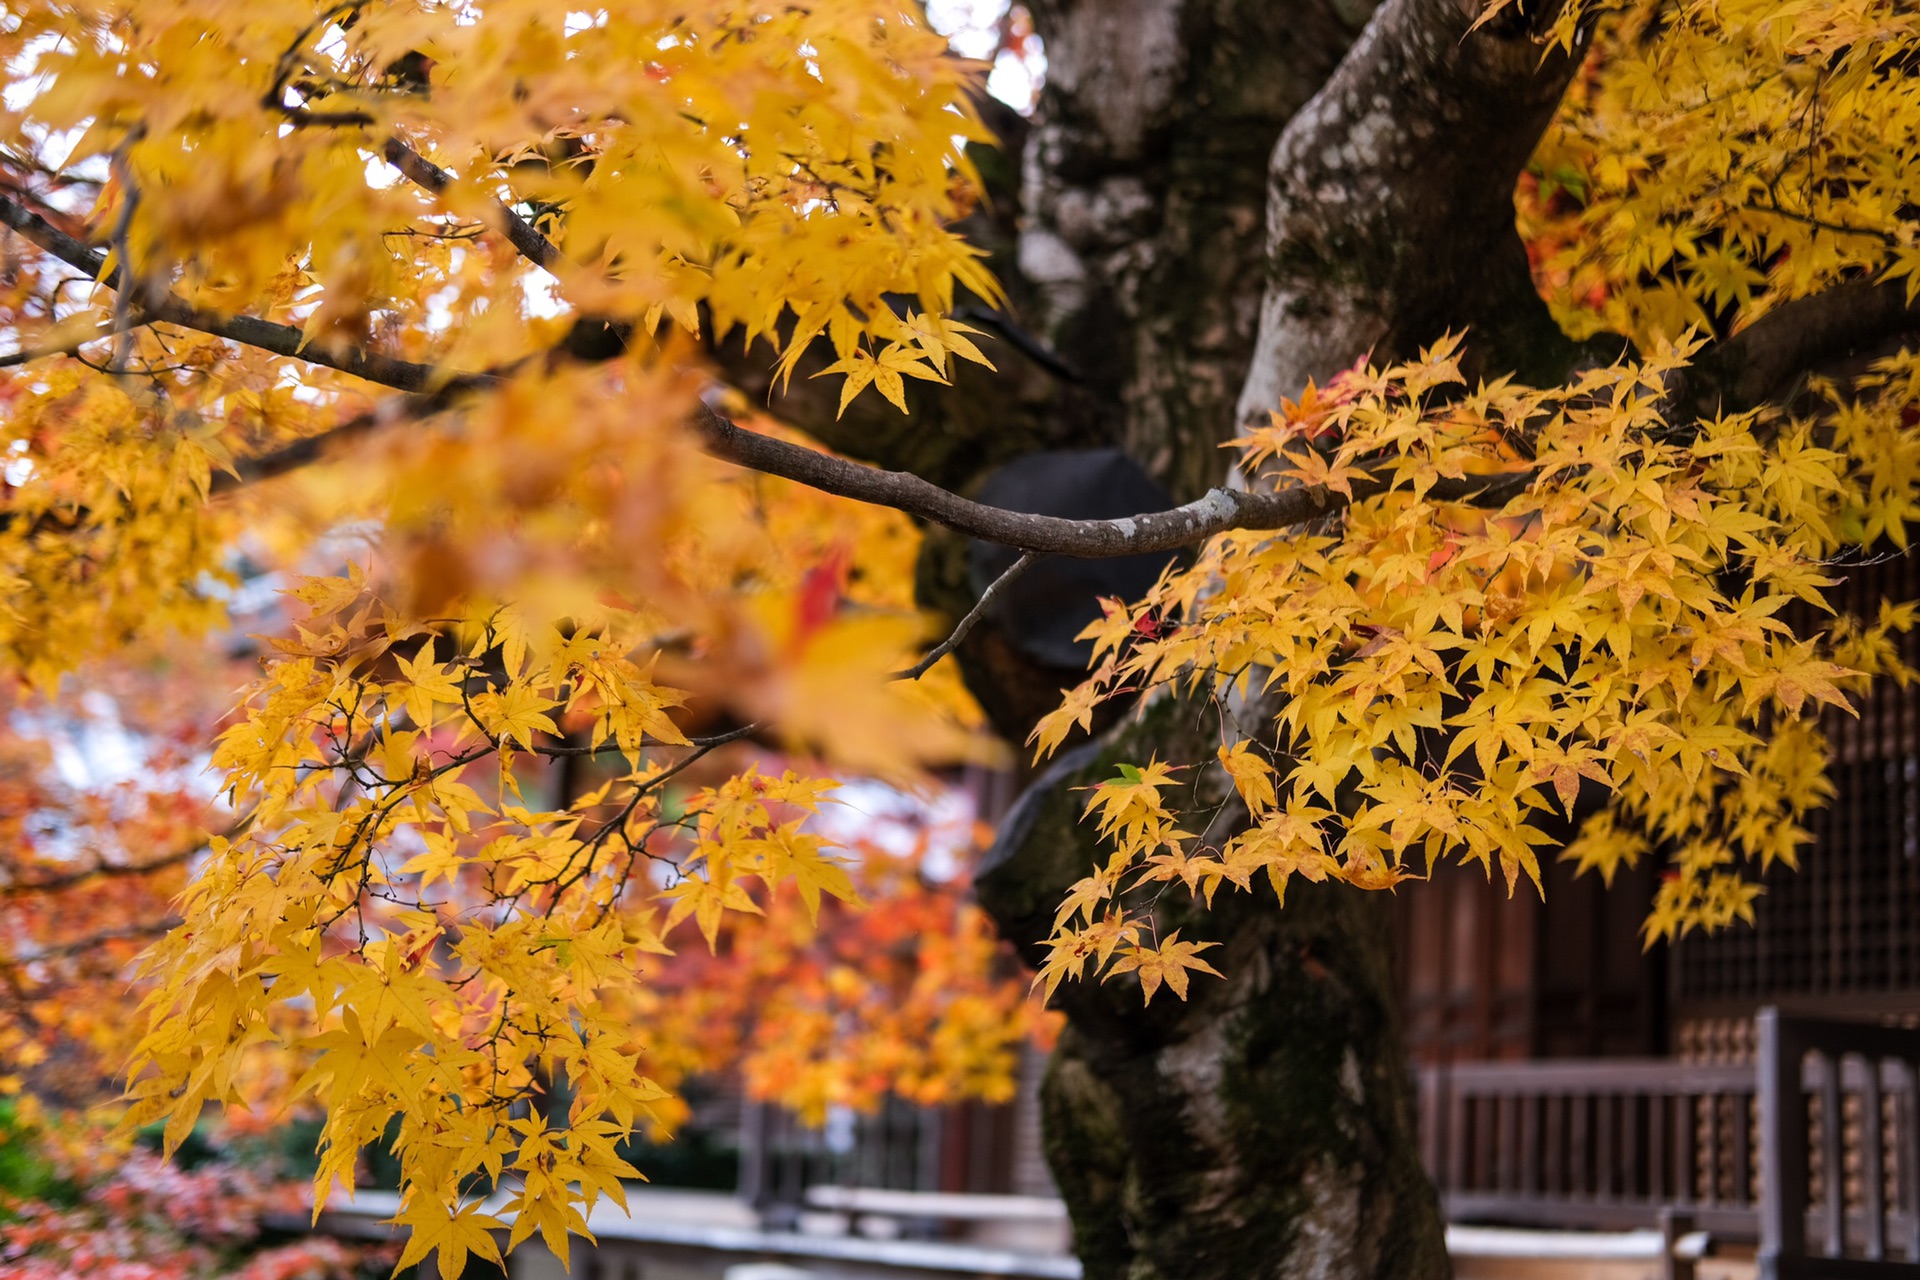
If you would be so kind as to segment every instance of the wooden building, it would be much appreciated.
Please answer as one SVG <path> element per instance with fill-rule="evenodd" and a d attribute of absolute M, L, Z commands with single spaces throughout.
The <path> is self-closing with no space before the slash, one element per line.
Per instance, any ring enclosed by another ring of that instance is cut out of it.
<path fill-rule="evenodd" d="M 1605 889 L 1594 875 L 1576 879 L 1565 864 L 1546 867 L 1544 901 L 1524 886 L 1512 897 L 1474 868 L 1449 867 L 1399 895 L 1399 959 L 1409 1046 L 1417 1064 L 1530 1059 L 1670 1056 L 1689 1061 L 1743 1060 L 1752 1053 L 1752 1016 L 1762 1006 L 1862 1019 L 1920 1018 L 1920 689 L 1882 681 L 1856 718 L 1830 710 L 1823 725 L 1836 751 L 1830 774 L 1837 795 L 1807 824 L 1815 838 L 1798 871 L 1778 866 L 1765 877 L 1755 924 L 1644 951 L 1639 930 L 1660 875 L 1650 859 Z M 1920 599 L 1920 565 L 1905 555 L 1842 570 L 1836 605 L 1872 617 L 1881 599 Z M 1909 643 L 1909 661 L 1920 664 L 1920 643 Z"/>

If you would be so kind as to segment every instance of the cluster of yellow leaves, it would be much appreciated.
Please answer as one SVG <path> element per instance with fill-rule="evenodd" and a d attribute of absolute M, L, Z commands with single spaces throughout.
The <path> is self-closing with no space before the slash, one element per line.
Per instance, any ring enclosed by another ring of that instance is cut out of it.
<path fill-rule="evenodd" d="M 317 1205 L 396 1115 L 410 1260 L 437 1246 L 443 1274 L 456 1275 L 463 1250 L 492 1250 L 473 1189 L 515 1173 L 513 1241 L 539 1228 L 558 1253 L 600 1195 L 621 1199 L 619 1178 L 634 1174 L 613 1151 L 663 1093 L 639 1068 L 639 1030 L 617 1012 L 668 927 L 691 916 L 711 941 L 724 911 L 759 911 L 746 886 L 793 882 L 811 912 L 822 896 L 855 896 L 839 857 L 802 825 L 831 784 L 747 770 L 666 813 L 665 784 L 706 748 L 690 742 L 668 715 L 682 697 L 626 654 L 639 634 L 632 615 L 612 609 L 563 630 L 530 624 L 511 610 L 436 632 L 386 610 L 358 576 L 311 580 L 296 591 L 316 612 L 254 692 L 245 718 L 223 734 L 214 758 L 245 821 L 231 839 L 219 839 L 180 902 L 184 922 L 144 959 L 149 1028 L 135 1055 L 130 1124 L 166 1117 L 169 1142 L 180 1140 L 206 1102 L 242 1101 L 248 1061 L 266 1051 L 311 1062 L 293 1090 L 326 1103 Z M 601 762 L 604 781 L 545 810 L 525 798 L 546 760 Z M 564 1113 L 535 1106 L 551 1095 L 569 1100 Z"/>
<path fill-rule="evenodd" d="M 685 806 L 665 786 L 686 744 L 661 667 L 673 667 L 709 718 L 730 716 L 845 767 L 898 774 L 981 747 L 950 668 L 910 686 L 884 680 L 913 658 L 925 625 L 908 595 L 916 539 L 907 520 L 713 465 L 678 430 L 702 388 L 685 343 L 639 341 L 632 357 L 589 368 L 537 359 L 579 314 L 766 338 L 791 358 L 822 332 L 886 394 L 977 353 L 945 313 L 957 282 L 989 296 L 993 285 L 945 223 L 972 198 L 959 142 L 979 132 L 962 93 L 971 75 L 907 6 L 831 2 L 806 6 L 628 5 L 585 22 L 545 4 L 31 4 L 10 8 L 0 53 L 27 86 L 0 119 L 9 182 L 73 235 L 108 245 L 145 290 L 172 291 L 205 310 L 300 326 L 311 345 L 512 374 L 502 385 L 421 420 L 379 436 L 346 466 L 214 505 L 207 494 L 221 472 L 375 407 L 358 380 L 165 325 L 72 351 L 114 315 L 110 295 L 73 290 L 70 271 L 9 240 L 4 305 L 12 342 L 48 354 L 0 374 L 8 424 L 0 546 L 0 640 L 8 667 L 41 684 L 132 641 L 219 627 L 244 554 L 273 568 L 337 564 L 343 539 L 373 543 L 402 580 L 376 605 L 358 578 L 310 580 L 299 592 L 316 616 L 273 664 L 215 757 L 245 824 L 198 868 L 181 925 L 154 954 L 138 1116 L 166 1114 L 176 1138 L 206 1100 L 316 1098 L 330 1109 L 325 1190 L 391 1115 L 404 1113 L 411 1262 L 436 1246 L 449 1274 L 490 1239 L 466 1192 L 510 1169 L 522 1183 L 515 1231 L 564 1232 L 625 1170 L 611 1151 L 647 1108 L 677 1105 L 639 1074 L 634 1053 L 649 1032 L 670 1075 L 726 1063 L 668 1047 L 677 1013 L 638 986 L 638 962 L 682 916 L 714 937 L 723 913 L 760 910 L 744 883 L 794 883 L 804 904 L 854 890 L 801 822 L 820 787 L 746 772 Z M 1005 1064 L 950 1052 L 901 1076 L 998 1089 Z M 502 206 L 535 222 L 561 250 L 543 276 L 499 238 Z M 453 172 L 441 192 L 402 182 L 379 158 L 397 137 Z M 576 796 L 546 775 L 618 759 L 625 769 Z M 112 155 L 111 177 L 84 218 L 72 198 Z M 151 896 L 107 969 L 166 912 Z M 564 1089 L 571 1110 L 528 1113 L 537 1089 Z M 947 1028 L 998 1025 L 962 999 Z M 524 799 L 521 783 L 557 793 L 550 809 Z M 891 1032 L 916 1035 L 923 1000 Z M 943 971 L 988 963 L 978 946 Z"/>
<path fill-rule="evenodd" d="M 1694 325 L 1740 326 L 1778 304 L 1857 278 L 1906 280 L 1909 298 L 1920 288 L 1920 224 L 1910 200 L 1920 168 L 1920 87 L 1910 69 L 1920 54 L 1920 14 L 1896 0 L 1686 0 L 1678 5 L 1636 0 L 1599 20 L 1594 53 L 1534 159 L 1543 181 L 1570 194 L 1578 206 L 1559 230 L 1557 250 L 1540 264 L 1561 321 L 1579 336 L 1605 329 L 1646 341 L 1677 337 Z M 1572 3 L 1563 10 L 1557 36 L 1568 43 L 1601 5 Z"/>
<path fill-rule="evenodd" d="M 1920 357 L 1882 361 L 1860 400 L 1840 399 L 1820 422 L 1750 414 L 1677 424 L 1662 417 L 1665 389 L 1690 352 L 1673 346 L 1543 392 L 1502 380 L 1468 389 L 1448 341 L 1408 365 L 1344 374 L 1331 393 L 1313 391 L 1240 442 L 1249 463 L 1285 485 L 1321 484 L 1344 496 L 1363 476 L 1388 487 L 1299 532 L 1226 534 L 1132 609 L 1117 604 L 1093 627 L 1097 671 L 1035 730 L 1040 751 L 1052 749 L 1099 700 L 1119 690 L 1183 684 L 1220 700 L 1225 736 L 1218 764 L 1249 816 L 1244 831 L 1216 848 L 1177 827 L 1175 774 L 1156 762 L 1098 786 L 1089 805 L 1114 853 L 1061 907 L 1046 983 L 1121 955 L 1130 967 L 1195 967 L 1189 953 L 1143 939 L 1150 917 L 1123 897 L 1131 887 L 1177 881 L 1208 900 L 1223 881 L 1245 890 L 1261 875 L 1282 895 L 1293 876 L 1386 888 L 1454 857 L 1539 885 L 1538 849 L 1562 842 L 1549 829 L 1609 795 L 1611 810 L 1586 825 L 1565 855 L 1606 875 L 1657 847 L 1672 867 L 1645 926 L 1648 940 L 1751 918 L 1752 872 L 1793 859 L 1808 837 L 1797 820 L 1829 794 L 1818 712 L 1864 690 L 1871 673 L 1910 678 L 1894 640 L 1915 621 L 1912 605 L 1884 605 L 1876 618 L 1819 617 L 1842 556 L 1885 539 L 1905 549 L 1905 522 L 1920 513 L 1920 431 L 1904 412 L 1920 391 Z M 1435 484 L 1507 477 L 1518 493 L 1482 507 L 1435 499 Z"/>
<path fill-rule="evenodd" d="M 16 377 L 0 390 L 7 403 L 11 445 L 6 521 L 0 524 L 0 648 L 8 667 L 43 687 L 88 658 L 119 648 L 133 635 L 207 629 L 223 620 L 222 605 L 206 584 L 218 574 L 225 541 L 221 529 L 203 515 L 211 469 L 226 459 L 219 426 L 184 420 L 176 430 L 153 431 L 153 415 L 121 386 L 69 361 L 42 371 L 30 387 Z"/>
<path fill-rule="evenodd" d="M 114 154 L 121 167 L 103 202 L 135 199 L 127 239 L 132 269 L 218 311 L 257 306 L 298 266 L 298 316 L 315 342 L 364 344 L 399 321 L 407 354 L 454 366 L 487 367 L 526 353 L 531 336 L 518 303 L 529 269 L 498 272 L 477 287 L 428 303 L 411 241 L 497 229 L 502 202 L 548 231 L 565 258 L 553 265 L 558 299 L 580 312 L 697 328 L 702 307 L 716 329 L 775 341 L 787 370 L 816 335 L 827 334 L 844 360 L 861 351 L 939 377 L 912 336 L 899 333 L 889 294 L 916 299 L 925 332 L 941 334 L 955 281 L 991 296 L 992 280 L 947 223 L 972 199 L 960 141 L 983 135 L 964 90 L 978 70 L 954 58 L 914 5 L 864 0 L 749 5 L 642 0 L 581 12 L 537 0 L 472 5 L 358 0 L 322 7 L 304 0 L 35 0 L 10 7 L 0 55 L 32 92 L 0 118 L 0 134 L 30 155 L 59 138 L 61 166 Z M 439 194 L 412 188 L 380 159 L 390 137 L 409 143 L 454 174 Z"/>
<path fill-rule="evenodd" d="M 0 539 L 0 653 L 43 687 L 88 658 L 167 631 L 203 631 L 224 621 L 238 543 L 256 563 L 297 568 L 351 530 L 389 556 L 414 617 L 460 611 L 470 599 L 512 599 L 528 617 L 563 618 L 603 597 L 639 603 L 687 688 L 744 721 L 769 721 L 785 740 L 858 772 L 902 774 L 924 761 L 981 756 L 988 748 L 950 662 L 919 683 L 888 682 L 886 674 L 910 664 L 928 626 L 909 595 L 917 537 L 906 517 L 722 466 L 702 454 L 679 426 L 694 402 L 695 378 L 643 357 L 531 373 L 413 429 L 377 434 L 341 466 L 314 466 L 296 480 L 210 504 L 203 496 L 231 455 L 226 439 L 285 442 L 253 417 L 272 398 L 305 425 L 313 410 L 256 382 L 275 373 L 213 359 L 205 343 L 198 367 L 169 374 L 164 396 L 141 396 L 69 359 L 45 363 L 6 382 L 21 440 Z M 742 414 L 755 429 L 778 434 L 777 425 Z M 224 425 L 203 419 L 215 405 L 227 415 Z"/>
<path fill-rule="evenodd" d="M 358 472 L 262 501 L 205 499 L 221 471 L 366 413 L 377 403 L 361 380 L 165 324 L 102 340 L 117 313 L 112 293 L 74 288 L 73 270 L 8 237 L 0 297 L 11 346 L 50 354 L 0 370 L 6 422 L 0 529 L 0 657 L 43 688 L 80 662 L 144 639 L 219 626 L 239 540 L 250 555 L 299 568 L 307 548 L 353 519 L 377 522 L 410 569 L 421 605 L 486 592 L 559 617 L 585 586 L 684 613 L 689 561 L 717 582 L 742 561 L 767 562 L 676 428 L 702 389 L 690 331 L 766 340 L 785 373 L 817 336 L 830 340 L 849 396 L 870 385 L 898 401 L 902 377 L 942 379 L 954 358 L 983 359 L 948 313 L 958 286 L 992 298 L 994 283 L 947 224 L 975 198 L 962 143 L 983 136 L 966 95 L 980 68 L 953 58 L 914 5 L 850 0 L 770 5 L 638 3 L 575 13 L 534 0 L 502 4 L 201 0 L 71 3 L 11 5 L 0 50 L 17 90 L 0 109 L 0 185 L 74 238 L 100 246 L 135 279 L 127 300 L 171 292 L 208 314 L 297 326 L 313 350 L 406 359 L 440 372 L 500 371 L 502 390 L 467 397 L 419 433 L 392 432 Z M 569 325 L 586 315 L 636 327 L 633 357 L 601 371 L 555 366 L 546 357 Z M 504 209 L 539 226 L 559 254 L 536 268 L 502 236 Z M 452 175 L 437 191 L 405 180 L 383 158 L 398 139 Z M 881 625 L 886 646 L 910 648 L 920 626 L 903 612 Z M 708 634 L 759 633 L 772 624 L 702 617 Z M 424 405 L 393 400 L 395 414 L 431 417 Z M 823 673 L 847 646 L 819 645 Z"/>

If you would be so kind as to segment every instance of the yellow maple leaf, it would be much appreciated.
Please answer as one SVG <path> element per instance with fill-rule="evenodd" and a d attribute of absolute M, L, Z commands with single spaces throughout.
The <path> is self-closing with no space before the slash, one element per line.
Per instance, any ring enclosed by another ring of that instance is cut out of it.
<path fill-rule="evenodd" d="M 1213 942 L 1180 942 L 1177 929 L 1157 946 L 1139 945 L 1124 949 L 1111 968 L 1112 975 L 1137 970 L 1142 984 L 1144 1003 L 1149 1003 L 1163 982 L 1183 1002 L 1188 996 L 1189 971 L 1202 972 L 1214 976 L 1222 976 L 1211 965 L 1197 956 L 1200 951 L 1220 944 Z"/>
<path fill-rule="evenodd" d="M 506 1223 L 470 1204 L 449 1208 L 418 1191 L 407 1197 L 398 1213 L 390 1221 L 408 1231 L 407 1242 L 395 1267 L 398 1272 L 423 1260 L 430 1253 L 435 1253 L 441 1280 L 458 1280 L 464 1273 L 469 1252 L 498 1264 L 502 1256 L 491 1232 L 506 1230 Z"/>

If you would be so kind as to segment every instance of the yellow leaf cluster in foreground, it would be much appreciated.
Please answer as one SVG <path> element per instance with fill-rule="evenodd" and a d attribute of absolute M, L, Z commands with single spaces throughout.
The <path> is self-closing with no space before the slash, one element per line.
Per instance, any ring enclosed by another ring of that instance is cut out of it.
<path fill-rule="evenodd" d="M 130 1124 L 165 1117 L 169 1142 L 183 1138 L 204 1103 L 242 1100 L 249 1060 L 265 1049 L 311 1063 L 293 1093 L 313 1092 L 328 1108 L 316 1208 L 396 1115 L 412 1250 L 440 1242 L 442 1262 L 487 1246 L 466 1194 L 477 1178 L 517 1172 L 515 1237 L 537 1226 L 554 1241 L 633 1171 L 613 1151 L 664 1094 L 639 1067 L 639 1027 L 627 1014 L 646 956 L 666 953 L 662 934 L 690 915 L 712 943 L 724 913 L 762 910 L 747 886 L 795 885 L 810 914 L 823 897 L 857 897 L 841 857 L 803 826 L 832 784 L 748 769 L 669 808 L 666 784 L 717 743 L 692 744 L 665 713 L 683 698 L 631 657 L 633 618 L 613 609 L 558 631 L 503 610 L 454 630 L 457 646 L 387 610 L 357 577 L 313 580 L 297 590 L 317 615 L 254 692 L 246 717 L 223 735 L 214 757 L 245 820 L 233 837 L 219 840 L 180 902 L 185 921 L 144 959 L 150 1029 L 135 1052 Z M 552 812 L 527 805 L 527 759 L 599 763 L 600 785 Z M 567 1100 L 561 1119 L 526 1107 L 550 1096 Z M 688 748 L 674 765 L 654 758 L 660 745 Z"/>
<path fill-rule="evenodd" d="M 1907 353 L 1880 363 L 1860 399 L 1838 399 L 1819 422 L 1780 414 L 1669 422 L 1663 406 L 1690 350 L 1675 346 L 1538 391 L 1503 380 L 1467 387 L 1446 342 L 1410 364 L 1344 374 L 1330 395 L 1314 391 L 1239 442 L 1249 465 L 1280 486 L 1317 483 L 1347 494 L 1364 478 L 1386 488 L 1296 532 L 1225 534 L 1133 608 L 1115 602 L 1090 630 L 1099 667 L 1033 734 L 1040 751 L 1050 751 L 1102 697 L 1142 687 L 1182 686 L 1220 703 L 1222 791 L 1246 810 L 1246 829 L 1215 846 L 1182 829 L 1175 801 L 1194 788 L 1158 762 L 1097 786 L 1087 808 L 1113 852 L 1062 906 L 1042 982 L 1049 989 L 1088 966 L 1141 971 L 1149 995 L 1169 965 L 1194 966 L 1184 943 L 1156 940 L 1140 888 L 1175 881 L 1209 900 L 1223 882 L 1245 891 L 1261 876 L 1282 896 L 1294 875 L 1383 889 L 1454 858 L 1539 886 L 1539 849 L 1562 843 L 1551 829 L 1592 813 L 1563 855 L 1606 876 L 1658 848 L 1670 867 L 1645 926 L 1648 941 L 1752 917 L 1753 873 L 1794 858 L 1808 838 L 1798 819 L 1830 794 L 1819 712 L 1845 710 L 1876 673 L 1911 679 L 1894 641 L 1915 622 L 1913 606 L 1884 604 L 1876 617 L 1833 616 L 1822 592 L 1846 558 L 1884 538 L 1904 549 L 1906 521 L 1920 513 L 1920 427 L 1908 420 L 1920 359 Z M 1435 483 L 1477 477 L 1518 491 L 1482 506 L 1434 499 Z"/>

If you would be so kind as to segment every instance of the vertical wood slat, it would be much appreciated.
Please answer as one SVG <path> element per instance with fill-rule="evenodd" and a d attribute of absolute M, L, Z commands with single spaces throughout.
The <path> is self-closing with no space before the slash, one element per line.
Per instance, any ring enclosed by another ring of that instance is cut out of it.
<path fill-rule="evenodd" d="M 1705 1164 L 1701 1203 L 1710 1207 L 1719 1205 L 1719 1190 L 1721 1159 L 1720 1116 L 1720 1095 L 1707 1095 L 1702 1098 L 1703 1129 L 1701 1142 Z"/>
<path fill-rule="evenodd" d="M 1770 1258 L 1798 1258 L 1805 1255 L 1808 1139 L 1803 1087 L 1801 1046 L 1774 1008 L 1763 1009 L 1756 1018 L 1756 1081 L 1761 1103 L 1761 1261 L 1764 1269 Z"/>
<path fill-rule="evenodd" d="M 1566 1169 L 1566 1144 L 1567 1106 L 1563 1097 L 1557 1094 L 1548 1097 L 1545 1102 L 1543 1123 L 1545 1127 L 1544 1150 L 1546 1173 L 1543 1181 L 1548 1192 L 1564 1194 L 1571 1188 Z"/>
<path fill-rule="evenodd" d="M 1751 1174 L 1750 1129 L 1752 1118 L 1751 1095 L 1743 1092 L 1735 1092 L 1728 1095 L 1731 1129 L 1729 1136 L 1730 1156 L 1730 1199 L 1732 1204 L 1744 1206 L 1750 1203 Z"/>
<path fill-rule="evenodd" d="M 1447 1135 L 1450 1144 L 1443 1192 L 1464 1190 L 1467 1186 L 1467 1159 L 1471 1136 L 1467 1127 L 1467 1100 L 1464 1092 L 1456 1088 L 1449 1090 L 1447 1109 Z"/>
<path fill-rule="evenodd" d="M 1475 1099 L 1474 1109 L 1475 1123 L 1475 1147 L 1470 1176 L 1474 1189 L 1486 1189 L 1494 1186 L 1497 1167 L 1495 1144 L 1497 1134 L 1495 1129 L 1496 1107 L 1494 1098 L 1482 1095 Z"/>
<path fill-rule="evenodd" d="M 1907 1260 L 1920 1264 L 1920 1072 L 1912 1062 L 1901 1062 L 1904 1087 L 1898 1098 L 1896 1114 L 1896 1173 L 1901 1204 L 1905 1217 L 1905 1241 Z"/>
<path fill-rule="evenodd" d="M 1826 1067 L 1820 1090 L 1822 1117 L 1821 1151 L 1823 1164 L 1824 1247 L 1826 1257 L 1837 1258 L 1844 1255 L 1845 1195 L 1845 1177 L 1843 1161 L 1843 1115 L 1841 1101 L 1841 1059 L 1835 1056 L 1822 1058 Z"/>
<path fill-rule="evenodd" d="M 1539 1196 L 1543 1190 L 1539 1164 L 1540 1122 L 1543 1099 L 1538 1095 L 1529 1095 L 1520 1099 L 1521 1113 L 1520 1140 L 1520 1190 L 1528 1196 Z"/>
<path fill-rule="evenodd" d="M 1570 1114 L 1569 1155 L 1570 1168 L 1569 1193 L 1577 1197 L 1590 1193 L 1588 1157 L 1589 1099 L 1582 1095 L 1573 1095 L 1567 1099 Z"/>
<path fill-rule="evenodd" d="M 1620 1100 L 1621 1163 L 1620 1182 L 1620 1195 L 1630 1199 L 1643 1199 L 1646 1194 L 1645 1185 L 1640 1172 L 1639 1126 L 1640 1096 L 1626 1093 Z"/>
<path fill-rule="evenodd" d="M 1669 1162 L 1663 1158 L 1668 1149 L 1666 1134 L 1669 1100 L 1665 1094 L 1655 1093 L 1648 1096 L 1648 1121 L 1649 1135 L 1647 1160 L 1649 1197 L 1657 1201 L 1668 1201 L 1674 1196 L 1668 1180 L 1671 1170 Z"/>
<path fill-rule="evenodd" d="M 1861 1176 L 1861 1201 L 1865 1216 L 1865 1257 L 1876 1261 L 1885 1258 L 1887 1208 L 1885 1199 L 1882 1094 L 1880 1086 L 1880 1063 L 1869 1058 L 1865 1066 L 1860 1096 L 1862 1116 L 1860 1142 Z"/>
<path fill-rule="evenodd" d="M 1616 1173 L 1616 1140 L 1617 1134 L 1615 1097 L 1604 1093 L 1596 1098 L 1596 1123 L 1595 1144 L 1597 1149 L 1596 1194 L 1599 1199 L 1612 1199 L 1615 1193 Z"/>
<path fill-rule="evenodd" d="M 1519 1099 L 1508 1093 L 1498 1099 L 1493 1121 L 1496 1135 L 1494 1154 L 1494 1186 L 1503 1193 L 1511 1194 L 1517 1189 L 1515 1182 L 1518 1170 L 1517 1133 L 1517 1112 Z"/>
<path fill-rule="evenodd" d="M 1684 1207 L 1695 1202 L 1696 1176 L 1694 1139 L 1695 1129 L 1696 1100 L 1689 1094 L 1675 1094 L 1674 1099 L 1674 1170 L 1676 1203 Z"/>
<path fill-rule="evenodd" d="M 1444 1182 L 1445 1172 L 1442 1168 L 1444 1157 L 1449 1148 L 1445 1127 L 1447 1119 L 1445 1112 L 1446 1088 L 1444 1065 L 1423 1068 L 1418 1075 L 1419 1127 L 1423 1164 L 1436 1182 Z"/>

